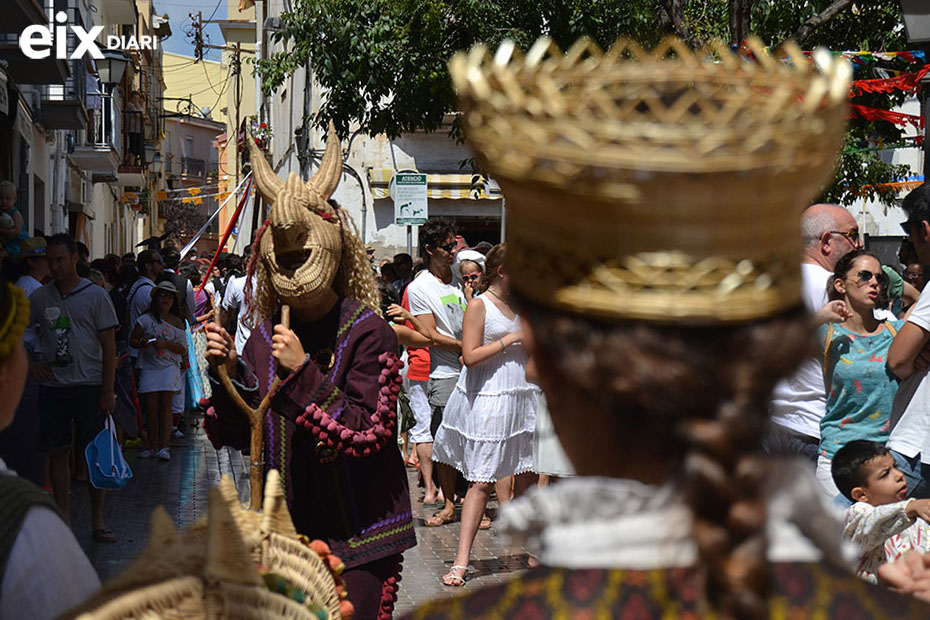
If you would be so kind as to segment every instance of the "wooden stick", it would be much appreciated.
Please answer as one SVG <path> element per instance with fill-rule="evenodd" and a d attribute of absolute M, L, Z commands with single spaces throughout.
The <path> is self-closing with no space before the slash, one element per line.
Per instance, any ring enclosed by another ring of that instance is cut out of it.
<path fill-rule="evenodd" d="M 250 429 L 250 510 L 257 511 L 261 510 L 263 499 L 263 473 L 264 469 L 263 450 L 263 431 L 262 422 L 270 406 L 272 398 L 280 382 L 279 378 L 276 374 L 269 389 L 256 410 L 249 406 L 232 383 L 225 363 L 217 365 L 217 373 L 224 388 L 240 410 L 245 414 L 248 420 Z M 289 328 L 290 320 L 290 307 L 284 304 L 281 309 L 281 323 L 285 328 Z M 214 312 L 214 320 L 220 326 L 220 309 L 218 305 Z"/>

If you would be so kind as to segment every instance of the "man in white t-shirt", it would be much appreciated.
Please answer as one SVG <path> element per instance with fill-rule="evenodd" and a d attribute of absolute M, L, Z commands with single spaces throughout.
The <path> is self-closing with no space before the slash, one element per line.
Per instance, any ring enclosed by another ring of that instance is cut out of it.
<path fill-rule="evenodd" d="M 920 498 L 930 497 L 930 382 L 926 381 L 928 360 L 930 356 L 930 287 L 925 287 L 910 313 L 904 326 L 900 329 L 889 350 L 887 363 L 890 370 L 902 380 L 892 408 L 891 432 L 887 445 L 907 480 L 908 496 Z M 930 185 L 925 183 L 911 192 L 904 200 L 902 206 L 908 219 L 902 226 L 912 242 L 922 264 L 930 264 Z"/>
<path fill-rule="evenodd" d="M 820 421 L 826 410 L 826 397 L 821 363 L 816 357 L 803 363 L 793 375 L 777 384 L 774 390 L 770 410 L 773 428 L 763 445 L 768 452 L 779 454 L 800 454 L 816 462 L 819 448 L 820 434 Z M 810 313 L 817 313 L 827 302 L 827 284 L 837 262 L 848 253 L 862 247 L 857 223 L 848 211 L 837 205 L 817 204 L 807 208 L 802 215 L 801 228 L 804 250 L 801 268 L 802 278 L 802 301 Z"/>
<path fill-rule="evenodd" d="M 245 297 L 246 275 L 233 278 L 228 282 L 221 306 L 223 313 L 222 319 L 223 325 L 227 324 L 227 313 L 237 312 L 237 323 L 235 337 L 235 346 L 238 354 L 241 355 L 245 345 L 251 334 L 253 322 L 248 319 L 248 312 Z M 255 284 L 253 276 L 253 289 Z"/>
<path fill-rule="evenodd" d="M 430 349 L 430 376 L 427 390 L 429 403 L 432 409 L 431 434 L 435 435 L 442 421 L 443 410 L 462 370 L 460 364 L 462 324 L 466 304 L 463 292 L 454 282 L 451 267 L 456 246 L 455 231 L 451 222 L 443 218 L 434 218 L 419 228 L 419 244 L 429 267 L 408 285 L 407 290 L 410 311 L 430 334 L 433 343 Z M 444 499 L 444 507 L 425 522 L 429 526 L 441 525 L 454 519 L 455 470 L 445 464 L 437 463 L 437 472 Z M 416 449 L 424 480 L 432 480 L 432 443 L 417 443 Z M 431 498 L 429 486 L 423 502 L 430 503 L 436 501 L 435 489 Z"/>

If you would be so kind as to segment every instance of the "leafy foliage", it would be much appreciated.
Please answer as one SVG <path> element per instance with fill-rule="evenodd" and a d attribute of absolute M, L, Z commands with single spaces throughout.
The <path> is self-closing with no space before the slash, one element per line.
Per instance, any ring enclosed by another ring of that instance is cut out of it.
<path fill-rule="evenodd" d="M 292 74 L 308 65 L 325 93 L 319 114 L 311 121 L 322 129 L 331 118 L 343 137 L 355 128 L 370 135 L 385 134 L 392 138 L 409 131 L 440 129 L 446 114 L 455 109 L 455 100 L 446 65 L 449 56 L 482 41 L 492 49 L 505 39 L 511 39 L 524 49 L 544 33 L 565 48 L 585 34 L 605 48 L 620 36 L 628 36 L 648 47 L 675 30 L 695 46 L 714 38 L 730 40 L 728 15 L 734 0 L 294 0 L 293 11 L 282 14 L 283 29 L 274 35 L 285 50 L 255 64 L 266 94 L 274 91 Z M 805 49 L 822 45 L 835 50 L 860 49 L 888 52 L 905 49 L 897 0 L 873 0 L 852 3 L 806 37 Z M 897 180 L 908 173 L 907 168 L 883 162 L 879 152 L 860 149 L 865 144 L 900 142 L 902 131 L 886 122 L 874 123 L 852 118 L 846 148 L 835 180 L 824 196 L 848 204 L 862 196 L 862 187 Z M 832 5 L 835 0 L 750 0 L 751 29 L 767 44 L 776 46 L 797 32 L 800 26 Z M 888 109 L 902 102 L 901 94 L 859 96 L 853 103 Z M 880 67 L 857 71 L 857 80 L 881 76 Z M 872 189 L 864 193 L 889 204 L 895 196 Z"/>

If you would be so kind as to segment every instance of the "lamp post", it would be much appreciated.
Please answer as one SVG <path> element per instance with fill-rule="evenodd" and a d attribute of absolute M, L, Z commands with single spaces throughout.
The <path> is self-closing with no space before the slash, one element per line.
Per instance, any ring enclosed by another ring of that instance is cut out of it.
<path fill-rule="evenodd" d="M 294 129 L 295 142 L 297 149 L 297 157 L 300 164 L 300 175 L 305 178 L 307 175 L 307 167 L 309 162 L 308 143 L 308 136 L 303 125 Z"/>
<path fill-rule="evenodd" d="M 900 0 L 901 9 L 904 23 L 906 40 L 909 46 L 913 45 L 922 49 L 930 59 L 930 15 L 930 4 L 924 0 Z M 926 76 L 921 80 L 921 93 L 920 97 L 921 109 L 921 115 L 924 120 L 923 163 L 923 172 L 925 183 L 928 179 L 928 173 L 930 173 L 930 143 L 927 133 L 930 122 L 930 100 L 928 100 L 928 88 L 930 88 L 930 77 Z"/>
<path fill-rule="evenodd" d="M 107 49 L 103 51 L 103 58 L 96 61 L 99 79 L 104 83 L 109 84 L 118 84 L 122 81 L 128 61 L 124 53 L 118 50 Z"/>

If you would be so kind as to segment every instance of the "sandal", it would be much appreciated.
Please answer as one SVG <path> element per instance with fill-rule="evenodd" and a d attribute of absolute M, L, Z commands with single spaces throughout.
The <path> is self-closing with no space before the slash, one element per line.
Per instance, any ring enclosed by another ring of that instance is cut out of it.
<path fill-rule="evenodd" d="M 486 513 L 482 518 L 478 526 L 478 530 L 489 530 L 492 526 L 492 522 L 490 517 Z"/>
<path fill-rule="evenodd" d="M 455 521 L 454 511 L 451 515 L 443 515 L 442 512 L 437 512 L 424 522 L 425 526 L 430 527 L 439 527 Z"/>
<path fill-rule="evenodd" d="M 453 565 L 449 572 L 441 578 L 443 585 L 450 587 L 460 587 L 464 586 L 466 582 L 467 572 L 468 568 L 465 566 Z M 461 575 L 456 574 L 456 571 L 462 571 Z"/>
<path fill-rule="evenodd" d="M 113 543 L 117 542 L 117 538 L 113 532 L 107 528 L 103 527 L 105 528 L 94 529 L 92 535 L 93 540 L 97 542 L 106 543 Z"/>

